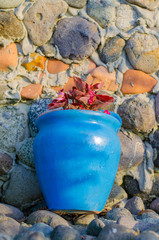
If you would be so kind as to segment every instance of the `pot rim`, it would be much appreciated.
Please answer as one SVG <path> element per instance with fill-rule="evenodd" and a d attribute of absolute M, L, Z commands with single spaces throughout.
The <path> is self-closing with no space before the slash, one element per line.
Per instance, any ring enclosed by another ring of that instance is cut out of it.
<path fill-rule="evenodd" d="M 85 116 L 87 116 L 88 115 L 93 117 L 94 116 L 98 117 L 98 115 L 101 119 L 105 120 L 109 119 L 110 120 L 112 119 L 118 126 L 118 128 L 120 128 L 122 124 L 122 121 L 119 115 L 116 113 L 109 111 L 111 115 L 103 113 L 104 111 L 105 110 L 100 110 L 96 111 L 90 110 L 72 109 L 65 110 L 61 109 L 56 109 L 54 110 L 50 110 L 43 113 L 38 116 L 35 122 L 37 126 L 41 123 L 41 121 L 45 120 L 49 115 L 53 117 L 55 116 L 56 117 L 62 118 L 63 116 L 68 117 L 74 116 L 78 114 L 78 115 L 81 114 Z"/>

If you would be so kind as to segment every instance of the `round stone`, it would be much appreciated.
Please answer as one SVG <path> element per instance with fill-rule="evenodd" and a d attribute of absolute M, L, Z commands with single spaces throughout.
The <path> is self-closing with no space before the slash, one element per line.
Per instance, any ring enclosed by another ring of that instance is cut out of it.
<path fill-rule="evenodd" d="M 3 8 L 5 9 L 14 8 L 21 4 L 24 0 L 15 0 L 9 1 L 11 0 L 7 0 L 3 1 L 5 0 L 0 0 L 0 8 L 4 9 Z"/>
<path fill-rule="evenodd" d="M 51 239 L 54 240 L 71 240 L 69 239 L 74 240 L 81 240 L 81 237 L 78 231 L 70 227 L 66 226 L 57 226 L 54 230 L 51 236 Z"/>
<path fill-rule="evenodd" d="M 64 18 L 58 22 L 53 38 L 54 38 L 54 42 L 57 46 L 59 50 L 59 51 L 63 58 L 68 58 L 72 60 L 82 60 L 90 56 L 97 48 L 100 42 L 100 39 L 97 27 L 94 23 L 90 22 L 82 17 L 76 16 L 77 17 L 69 18 Z"/>
<path fill-rule="evenodd" d="M 155 125 L 155 114 L 153 105 L 148 99 L 143 96 L 136 95 L 135 97 L 129 98 L 124 101 L 119 107 L 118 109 L 118 113 L 122 119 L 122 126 L 127 129 L 130 129 L 135 132 L 148 133 L 150 133 L 153 128 Z"/>
<path fill-rule="evenodd" d="M 17 207 L 24 208 L 32 206 L 35 202 L 42 198 L 42 196 L 38 181 L 36 176 L 35 172 L 25 169 L 23 166 L 19 165 L 15 165 L 15 166 L 11 173 L 9 184 L 4 194 L 4 202 L 12 205 Z"/>
<path fill-rule="evenodd" d="M 136 240 L 158 240 L 159 239 L 159 235 L 153 231 L 145 231 L 143 232 L 134 239 Z"/>
<path fill-rule="evenodd" d="M 25 31 L 22 22 L 15 16 L 13 11 L 4 11 L 0 12 L 0 21 L 1 25 L 0 32 L 0 37 L 4 37 L 2 38 L 7 39 L 14 41 L 12 42 L 17 42 L 21 41 L 24 37 L 25 35 Z M 4 3 L 6 2 L 4 1 L 3 1 Z"/>
<path fill-rule="evenodd" d="M 63 218 L 56 214 L 52 212 L 44 210 L 39 210 L 35 212 L 31 213 L 27 219 L 27 224 L 31 224 L 33 225 L 39 222 L 43 222 L 43 223 L 47 224 L 53 228 L 57 227 L 58 225 L 62 225 L 69 226 L 68 222 Z"/>
<path fill-rule="evenodd" d="M 159 61 L 159 46 L 157 38 L 154 35 L 141 33 L 135 33 L 128 41 L 126 47 L 125 47 L 128 58 L 131 64 L 135 69 L 140 70 L 144 72 L 149 74 L 155 72 L 157 69 L 158 71 Z"/>
<path fill-rule="evenodd" d="M 136 23 L 136 21 L 138 17 L 136 13 L 133 9 L 132 7 L 127 4 L 121 4 L 117 9 L 116 25 L 119 30 L 123 31 L 127 31 L 134 27 L 135 27 Z M 125 14 L 126 13 L 128 14 Z"/>
<path fill-rule="evenodd" d="M 53 0 L 48 0 L 42 1 L 44 0 L 37 0 L 33 5 L 27 12 L 25 15 L 24 19 L 24 23 L 27 29 L 30 38 L 33 44 L 37 46 L 40 46 L 46 43 L 51 37 L 53 32 L 53 28 L 55 24 L 55 22 L 61 14 L 65 13 L 67 10 L 67 6 L 68 6 L 65 1 L 61 0 L 57 0 L 51 1 Z"/>
<path fill-rule="evenodd" d="M 118 239 L 129 240 L 127 239 L 131 240 L 136 239 L 134 238 L 138 235 L 137 234 L 133 229 L 130 229 L 124 226 L 118 224 L 112 223 L 108 224 L 106 224 L 106 225 L 99 234 L 97 239 L 100 240 L 120 240 Z"/>
<path fill-rule="evenodd" d="M 98 236 L 100 232 L 102 229 L 103 227 L 104 229 L 105 224 L 99 219 L 93 219 L 95 220 L 91 221 L 87 228 L 87 234 L 90 235 L 94 236 Z"/>
<path fill-rule="evenodd" d="M 104 28 L 110 23 L 114 21 L 115 21 L 116 16 L 115 1 L 105 0 L 101 1 L 95 0 L 88 0 L 87 9 L 87 14 L 97 22 L 100 26 Z"/>
<path fill-rule="evenodd" d="M 108 212 L 107 211 L 106 218 L 112 220 L 117 221 L 119 217 L 127 216 L 128 218 L 128 216 L 133 219 L 134 219 L 130 211 L 125 208 L 113 208 L 113 209 Z"/>
<path fill-rule="evenodd" d="M 125 45 L 125 41 L 121 38 L 117 36 L 116 37 L 109 39 L 106 41 L 104 47 L 100 47 L 99 50 L 99 54 L 100 58 L 104 63 L 113 62 L 117 60 L 118 60 L 122 53 L 122 51 Z"/>
<path fill-rule="evenodd" d="M 150 10 L 155 10 L 158 6 L 159 8 L 159 1 L 157 0 L 126 0 L 130 3 L 135 4 L 141 7 L 146 8 Z"/>
<path fill-rule="evenodd" d="M 69 6 L 76 8 L 81 8 L 85 6 L 87 2 L 87 0 L 65 0 Z"/>
<path fill-rule="evenodd" d="M 106 207 L 111 207 L 115 205 L 116 204 L 117 204 L 128 197 L 127 194 L 123 188 L 114 183 L 114 184 L 112 188 L 106 203 L 105 206 Z"/>
<path fill-rule="evenodd" d="M 129 210 L 132 214 L 137 215 L 140 211 L 145 209 L 145 207 L 143 202 L 141 198 L 140 197 L 134 196 L 133 198 L 129 199 L 125 206 L 125 208 Z"/>
<path fill-rule="evenodd" d="M 10 217 L 16 220 L 22 219 L 24 216 L 23 212 L 21 211 L 17 208 L 13 206 L 7 204 L 1 203 L 0 204 L 0 213 L 5 215 L 6 216 Z"/>

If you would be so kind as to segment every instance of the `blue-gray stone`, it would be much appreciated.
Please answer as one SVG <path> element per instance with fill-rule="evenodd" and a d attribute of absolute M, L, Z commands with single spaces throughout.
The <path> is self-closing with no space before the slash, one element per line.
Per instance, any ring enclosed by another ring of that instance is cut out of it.
<path fill-rule="evenodd" d="M 36 100 L 31 106 L 29 110 L 28 117 L 29 115 L 29 121 L 30 127 L 32 131 L 33 132 L 31 132 L 34 137 L 38 131 L 38 130 L 35 123 L 36 120 L 39 115 L 47 111 L 47 105 L 51 103 L 52 99 L 47 98 L 43 98 L 45 99 Z"/>
<path fill-rule="evenodd" d="M 54 42 L 58 47 L 59 51 L 63 58 L 68 58 L 72 60 L 82 60 L 90 56 L 97 48 L 100 42 L 100 39 L 97 27 L 95 24 L 81 17 L 77 16 L 76 16 L 72 18 L 64 18 L 58 22 L 57 27 L 54 34 Z"/>

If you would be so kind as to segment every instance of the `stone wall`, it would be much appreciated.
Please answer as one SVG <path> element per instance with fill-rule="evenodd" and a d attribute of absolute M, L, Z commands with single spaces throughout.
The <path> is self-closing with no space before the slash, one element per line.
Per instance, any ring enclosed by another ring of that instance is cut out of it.
<path fill-rule="evenodd" d="M 108 109 L 117 112 L 121 116 L 123 124 L 119 135 L 122 147 L 122 152 L 114 189 L 117 193 L 122 191 L 124 197 L 137 195 L 142 197 L 145 201 L 150 201 L 159 195 L 158 183 L 159 179 L 159 132 L 158 128 L 159 116 L 159 1 L 149 0 L 72 0 L 0 0 L 0 126 L 0 201 L 25 209 L 37 203 L 42 197 L 36 177 L 32 148 L 33 140 L 37 132 L 35 120 L 38 115 L 45 111 L 52 98 L 57 96 L 57 91 L 63 88 L 67 91 L 73 86 L 73 76 L 78 76 L 89 83 L 104 82 L 103 90 L 114 97 L 115 101 Z M 109 202 L 118 195 L 111 195 Z"/>

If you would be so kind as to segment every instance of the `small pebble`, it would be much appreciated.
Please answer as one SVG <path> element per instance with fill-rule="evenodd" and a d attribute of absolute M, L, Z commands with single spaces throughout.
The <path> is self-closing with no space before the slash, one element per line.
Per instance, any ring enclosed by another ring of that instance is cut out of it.
<path fill-rule="evenodd" d="M 105 224 L 99 219 L 95 219 L 88 225 L 87 230 L 87 234 L 90 235 L 94 236 L 98 236 L 101 230 L 104 228 Z"/>
<path fill-rule="evenodd" d="M 125 208 L 129 210 L 132 214 L 137 215 L 140 211 L 145 209 L 144 203 L 143 202 L 141 198 L 136 196 L 135 196 L 130 199 L 128 201 L 125 206 Z"/>
<path fill-rule="evenodd" d="M 124 208 L 115 208 L 111 210 L 112 211 L 107 212 L 106 217 L 107 219 L 114 220 L 118 220 L 119 217 L 126 216 L 133 220 L 134 220 L 133 216 L 132 215 L 129 210 L 128 210 Z"/>

